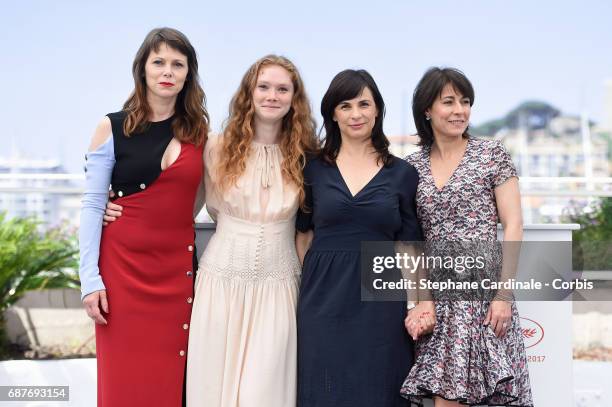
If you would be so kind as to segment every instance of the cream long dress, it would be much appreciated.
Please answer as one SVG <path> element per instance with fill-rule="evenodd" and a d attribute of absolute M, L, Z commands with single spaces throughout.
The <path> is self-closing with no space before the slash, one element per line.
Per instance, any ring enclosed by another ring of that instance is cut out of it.
<path fill-rule="evenodd" d="M 282 155 L 279 146 L 253 142 L 245 171 L 236 186 L 223 193 L 219 192 L 216 171 L 221 140 L 217 135 L 208 139 L 205 150 L 206 202 L 209 213 L 216 219 L 217 228 L 200 260 L 190 328 L 187 370 L 187 407 L 294 407 L 296 402 L 296 376 L 297 352 L 296 309 L 300 266 L 295 247 L 295 218 L 298 206 L 298 188 L 282 179 L 281 172 Z"/>

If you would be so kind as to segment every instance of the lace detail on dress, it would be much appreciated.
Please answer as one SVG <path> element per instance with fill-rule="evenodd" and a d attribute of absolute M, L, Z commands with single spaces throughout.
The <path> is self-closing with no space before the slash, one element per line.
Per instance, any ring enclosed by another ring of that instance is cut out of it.
<path fill-rule="evenodd" d="M 259 281 L 274 281 L 292 279 L 300 276 L 301 268 L 294 246 L 294 220 L 283 221 L 265 224 L 251 223 L 225 215 L 219 218 L 217 232 L 211 239 L 209 243 L 210 248 L 204 253 L 200 262 L 200 271 L 207 273 L 213 273 L 224 278 Z"/>

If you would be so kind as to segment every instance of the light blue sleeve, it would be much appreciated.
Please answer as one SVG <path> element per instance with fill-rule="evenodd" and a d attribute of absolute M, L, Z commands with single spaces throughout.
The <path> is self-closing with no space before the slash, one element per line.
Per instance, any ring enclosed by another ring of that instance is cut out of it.
<path fill-rule="evenodd" d="M 93 292 L 105 289 L 99 270 L 98 264 L 103 216 L 108 198 L 109 188 L 115 161 L 113 137 L 111 135 L 106 142 L 93 151 L 87 153 L 85 169 L 86 173 L 86 179 L 84 195 L 82 199 L 81 208 L 79 236 L 80 261 L 79 274 L 81 285 L 81 299 Z"/>

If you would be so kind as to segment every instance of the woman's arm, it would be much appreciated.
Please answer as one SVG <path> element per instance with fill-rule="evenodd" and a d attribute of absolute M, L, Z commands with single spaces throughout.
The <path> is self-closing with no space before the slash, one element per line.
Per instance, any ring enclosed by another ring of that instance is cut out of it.
<path fill-rule="evenodd" d="M 498 215 L 504 231 L 504 241 L 521 241 L 523 233 L 523 225 L 521 203 L 521 199 L 517 177 L 513 177 L 508 180 L 494 189 L 496 203 L 498 210 Z"/>
<path fill-rule="evenodd" d="M 504 240 L 502 248 L 503 259 L 500 281 L 508 281 L 516 276 L 520 252 L 520 244 L 523 232 L 521 202 L 517 177 L 512 177 L 495 187 L 494 191 L 499 218 L 504 231 Z M 513 297 L 512 291 L 499 289 L 491 304 L 485 320 L 485 325 L 490 324 L 497 337 L 504 336 L 512 315 L 511 304 Z"/>
<path fill-rule="evenodd" d="M 500 281 L 508 281 L 516 277 L 520 252 L 520 248 L 523 232 L 521 202 L 518 181 L 514 176 L 494 189 L 496 203 L 498 210 L 498 215 L 504 231 L 504 241 L 502 245 L 503 259 Z M 512 300 L 513 296 L 511 290 L 499 290 L 496 296 L 497 299 L 508 300 Z"/>
<path fill-rule="evenodd" d="M 423 233 L 417 215 L 416 198 L 419 176 L 415 168 L 411 165 L 401 161 L 406 167 L 403 176 L 397 185 L 399 200 L 399 208 L 402 225 L 395 237 L 397 251 L 402 254 L 406 254 L 413 258 L 418 258 L 422 252 Z M 431 299 L 431 294 L 426 290 L 415 288 L 407 290 L 407 315 L 404 321 L 405 326 L 412 339 L 416 340 L 422 335 L 432 332 L 436 323 L 434 303 Z M 426 270 L 419 266 L 416 270 L 401 270 L 403 278 L 410 281 L 418 288 L 420 280 L 426 278 Z"/>
<path fill-rule="evenodd" d="M 303 265 L 305 256 L 311 245 L 313 238 L 314 234 L 312 230 L 308 230 L 304 232 L 297 231 L 295 245 L 296 243 L 296 248 L 299 259 L 301 264 Z"/>
<path fill-rule="evenodd" d="M 213 200 L 212 181 L 210 177 L 210 152 L 206 146 L 203 153 L 204 158 L 203 163 L 203 169 L 202 176 L 196 195 L 194 203 L 193 215 L 194 219 L 200 212 L 206 203 L 208 211 L 214 221 L 216 221 L 216 216 L 217 212 Z M 110 201 L 109 201 L 106 204 L 106 209 L 103 218 L 103 224 L 104 226 L 117 220 L 122 214 L 123 207 Z M 209 146 L 210 138 L 206 145 Z"/>
<path fill-rule="evenodd" d="M 198 189 L 194 205 L 193 217 L 195 218 L 201 211 L 206 201 L 206 191 L 205 187 L 206 169 L 206 165 L 203 159 L 202 165 L 203 167 L 201 180 Z"/>
<path fill-rule="evenodd" d="M 314 205 L 313 189 L 310 180 L 309 164 L 306 164 L 304 171 L 304 182 L 303 186 L 304 190 L 304 203 L 298 210 L 296 217 L 296 239 L 295 237 L 296 250 L 301 264 L 303 265 L 304 263 L 305 256 L 311 246 L 314 235 L 314 230 L 313 215 L 315 210 Z"/>
<path fill-rule="evenodd" d="M 109 309 L 106 301 L 105 288 L 99 272 L 98 264 L 103 214 L 107 200 L 111 177 L 115 161 L 110 119 L 106 116 L 99 124 L 93 136 L 89 151 L 86 155 L 86 177 L 85 190 L 82 201 L 79 234 L 80 264 L 79 269 L 82 297 L 89 315 L 98 323 L 107 323 L 99 311 L 98 303 L 105 311 Z"/>

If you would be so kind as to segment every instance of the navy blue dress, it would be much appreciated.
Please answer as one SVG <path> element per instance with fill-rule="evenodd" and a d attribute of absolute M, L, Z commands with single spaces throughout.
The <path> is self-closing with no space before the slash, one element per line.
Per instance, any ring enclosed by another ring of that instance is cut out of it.
<path fill-rule="evenodd" d="M 381 168 L 368 184 L 353 197 L 336 165 L 331 165 L 318 158 L 309 161 L 304 171 L 306 188 L 306 203 L 311 212 L 298 212 L 296 228 L 301 231 L 314 230 L 313 242 L 305 257 L 297 311 L 298 333 L 298 407 L 405 407 L 409 403 L 399 395 L 400 388 L 413 363 L 413 343 L 403 326 L 406 313 L 406 302 L 361 302 L 360 251 L 362 241 L 421 240 L 421 230 L 416 217 L 415 196 L 419 175 L 413 166 L 394 156 L 391 165 Z"/>

